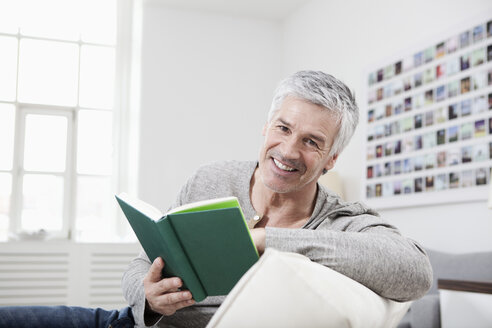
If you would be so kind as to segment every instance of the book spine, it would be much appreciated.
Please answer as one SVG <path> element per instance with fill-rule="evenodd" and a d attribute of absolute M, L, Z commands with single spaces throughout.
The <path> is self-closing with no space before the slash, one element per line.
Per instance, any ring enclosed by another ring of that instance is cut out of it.
<path fill-rule="evenodd" d="M 178 239 L 170 221 L 168 218 L 165 217 L 158 221 L 156 225 L 159 232 L 164 240 L 171 250 L 173 266 L 172 268 L 164 268 L 164 272 L 166 276 L 176 276 L 181 278 L 183 282 L 183 287 L 191 292 L 194 299 L 197 303 L 207 297 L 205 290 L 201 283 L 182 246 Z M 164 262 L 166 263 L 166 259 L 163 255 Z"/>

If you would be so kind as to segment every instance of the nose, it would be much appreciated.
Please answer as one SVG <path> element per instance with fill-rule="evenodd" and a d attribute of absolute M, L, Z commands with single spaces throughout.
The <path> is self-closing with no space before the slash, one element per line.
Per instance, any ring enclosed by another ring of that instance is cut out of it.
<path fill-rule="evenodd" d="M 285 158 L 283 159 L 290 159 L 294 160 L 300 158 L 300 154 L 299 143 L 297 139 L 292 136 L 288 138 L 287 138 L 283 141 L 280 149 L 283 157 Z"/>

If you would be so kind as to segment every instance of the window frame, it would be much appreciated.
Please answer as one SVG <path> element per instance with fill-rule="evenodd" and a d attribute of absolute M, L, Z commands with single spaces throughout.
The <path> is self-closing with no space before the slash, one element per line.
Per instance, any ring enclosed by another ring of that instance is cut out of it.
<path fill-rule="evenodd" d="M 81 174 L 77 173 L 77 122 L 79 110 L 109 111 L 103 108 L 87 108 L 79 106 L 80 78 L 80 53 L 83 45 L 108 46 L 91 42 L 64 40 L 29 36 L 21 34 L 19 30 L 16 34 L 0 32 L 0 36 L 15 37 L 17 44 L 16 91 L 14 101 L 0 100 L 0 103 L 14 105 L 15 124 L 14 133 L 14 151 L 11 170 L 0 170 L 11 175 L 12 180 L 9 213 L 9 224 L 8 233 L 19 233 L 21 225 L 22 199 L 22 185 L 25 174 L 31 172 L 25 170 L 23 166 L 25 127 L 25 117 L 30 113 L 39 113 L 43 115 L 61 115 L 67 117 L 67 148 L 65 173 L 39 172 L 43 174 L 50 174 L 64 176 L 64 190 L 62 229 L 49 237 L 79 241 L 74 234 L 76 226 L 77 178 L 81 176 L 111 177 L 111 190 L 115 193 L 119 190 L 136 191 L 136 168 L 127 162 L 130 158 L 135 158 L 136 149 L 130 150 L 129 143 L 135 144 L 131 139 L 138 132 L 137 121 L 133 122 L 138 105 L 133 107 L 133 114 L 130 113 L 130 105 L 133 101 L 130 94 L 137 86 L 132 82 L 131 75 L 138 75 L 138 71 L 132 58 L 133 52 L 138 54 L 139 50 L 133 48 L 133 37 L 141 37 L 133 30 L 134 9 L 142 5 L 140 0 L 116 0 L 116 43 L 110 46 L 115 50 L 114 97 L 112 109 L 113 141 L 114 151 L 111 175 Z M 22 39 L 33 39 L 78 44 L 78 81 L 77 102 L 75 106 L 64 106 L 28 103 L 19 102 L 19 74 L 20 44 Z M 111 205 L 112 218 L 107 218 L 115 232 L 114 236 L 109 236 L 109 240 L 117 240 L 128 235 L 128 228 L 117 210 L 116 206 Z"/>

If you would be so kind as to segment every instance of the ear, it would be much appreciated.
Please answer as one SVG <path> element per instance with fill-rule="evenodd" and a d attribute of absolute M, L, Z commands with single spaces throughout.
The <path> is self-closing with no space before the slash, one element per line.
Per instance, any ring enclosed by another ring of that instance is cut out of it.
<path fill-rule="evenodd" d="M 266 122 L 263 127 L 262 131 L 262 135 L 265 136 L 266 136 L 266 134 L 269 124 L 269 122 Z"/>
<path fill-rule="evenodd" d="M 338 158 L 338 154 L 336 154 L 332 156 L 331 157 L 328 161 L 324 168 L 325 169 L 328 171 L 332 169 L 335 165 L 336 162 Z"/>

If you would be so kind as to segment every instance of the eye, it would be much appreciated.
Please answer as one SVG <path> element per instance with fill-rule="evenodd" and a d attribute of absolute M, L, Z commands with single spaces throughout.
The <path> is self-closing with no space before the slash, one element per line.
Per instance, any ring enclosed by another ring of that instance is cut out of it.
<path fill-rule="evenodd" d="M 289 128 L 283 125 L 278 125 L 277 127 L 280 131 L 284 132 L 288 132 L 289 130 Z"/>
<path fill-rule="evenodd" d="M 317 143 L 311 139 L 306 139 L 306 142 L 309 146 L 314 147 L 319 149 L 319 147 Z"/>

